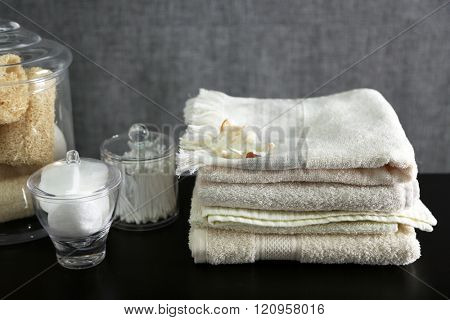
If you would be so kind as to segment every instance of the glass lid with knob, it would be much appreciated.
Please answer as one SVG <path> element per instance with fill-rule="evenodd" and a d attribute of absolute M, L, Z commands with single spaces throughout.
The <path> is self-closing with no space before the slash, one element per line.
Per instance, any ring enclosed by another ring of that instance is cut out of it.
<path fill-rule="evenodd" d="M 174 145 L 169 136 L 161 133 L 149 130 L 150 125 L 142 123 L 134 123 L 129 129 L 127 133 L 116 135 L 104 141 L 101 147 L 101 153 L 104 158 L 111 161 L 141 161 L 154 160 L 170 156 L 175 152 Z"/>
<path fill-rule="evenodd" d="M 0 86 L 12 85 L 21 83 L 38 82 L 44 80 L 48 80 L 57 76 L 69 67 L 72 61 L 72 54 L 68 48 L 54 41 L 42 38 L 37 34 L 23 28 L 16 22 L 0 19 L 0 77 L 5 78 L 0 82 Z M 16 77 L 7 78 L 3 74 L 8 72 L 8 68 L 13 68 L 19 65 L 25 68 L 39 67 L 43 70 L 31 79 Z"/>
<path fill-rule="evenodd" d="M 118 169 L 99 160 L 88 158 L 80 158 L 78 152 L 74 150 L 68 151 L 64 160 L 57 161 L 42 168 L 33 174 L 29 179 L 27 184 L 30 191 L 33 195 L 39 198 L 67 200 L 76 200 L 100 197 L 119 187 L 121 180 L 121 173 Z"/>

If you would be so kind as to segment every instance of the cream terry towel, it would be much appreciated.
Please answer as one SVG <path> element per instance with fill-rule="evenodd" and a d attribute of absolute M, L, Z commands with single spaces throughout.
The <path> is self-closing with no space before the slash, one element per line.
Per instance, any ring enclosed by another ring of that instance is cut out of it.
<path fill-rule="evenodd" d="M 297 220 L 287 220 L 283 221 L 276 219 L 271 221 L 250 217 L 254 214 L 270 214 L 270 212 L 244 209 L 237 209 L 217 207 L 204 207 L 200 206 L 194 194 L 192 201 L 191 213 L 189 221 L 190 225 L 196 228 L 215 228 L 253 233 L 270 234 L 374 234 L 393 233 L 398 231 L 398 221 L 405 221 L 412 224 L 415 220 L 409 221 L 408 218 L 399 219 L 388 217 L 381 218 L 376 216 L 371 219 L 369 217 L 365 218 L 362 213 L 360 216 L 334 216 L 330 218 L 320 214 L 317 217 L 312 214 L 306 214 L 303 220 L 302 216 Z M 428 224 L 422 223 L 425 227 L 430 228 Z"/>
<path fill-rule="evenodd" d="M 415 236 L 415 232 L 413 228 L 400 225 L 398 232 L 379 235 L 306 235 L 258 234 L 215 229 L 209 229 L 191 228 L 189 239 L 189 244 L 195 263 L 226 264 L 251 263 L 260 260 L 294 260 L 305 263 L 341 264 L 346 263 L 380 265 L 404 265 L 412 263 L 420 257 L 420 246 Z"/>
<path fill-rule="evenodd" d="M 390 186 L 356 186 L 340 184 L 322 183 L 288 183 L 254 184 L 211 183 L 198 179 L 198 194 L 200 203 L 205 206 L 213 206 L 270 210 L 315 211 L 369 211 L 390 212 L 401 211 L 412 207 L 419 197 L 419 189 L 417 180 L 410 183 L 397 184 Z"/>
<path fill-rule="evenodd" d="M 322 97 L 303 99 L 263 99 L 231 97 L 220 92 L 201 89 L 198 96 L 187 101 L 185 111 L 185 121 L 188 126 L 186 133 L 181 137 L 177 173 L 192 172 L 205 165 L 214 165 L 224 167 L 231 167 L 254 170 L 262 169 L 281 170 L 297 168 L 312 169 L 334 169 L 379 168 L 386 167 L 395 168 L 412 177 L 417 172 L 413 148 L 408 140 L 393 108 L 379 92 L 371 89 L 358 89 Z M 204 144 L 205 139 L 212 139 L 219 134 L 221 125 L 225 119 L 236 125 L 253 127 L 261 130 L 262 140 L 275 143 L 276 147 L 269 156 L 246 159 L 227 159 L 215 156 Z M 283 137 L 276 140 L 269 139 L 271 132 L 280 131 Z"/>
<path fill-rule="evenodd" d="M 431 232 L 437 223 L 436 219 L 419 199 L 412 208 L 403 211 L 387 213 L 336 211 L 307 212 L 289 211 L 278 211 L 235 208 L 202 206 L 199 201 L 197 193 L 197 185 L 193 194 L 191 210 L 191 225 L 198 227 L 213 227 L 260 233 L 285 233 L 308 232 L 313 234 L 313 229 L 319 233 L 344 233 L 377 233 L 393 229 L 382 224 L 404 224 L 424 231 Z M 346 224 L 337 226 L 336 223 L 348 223 L 348 229 Z M 317 226 L 316 227 L 303 230 L 307 227 Z M 368 225 L 361 225 L 361 223 L 368 223 Z"/>

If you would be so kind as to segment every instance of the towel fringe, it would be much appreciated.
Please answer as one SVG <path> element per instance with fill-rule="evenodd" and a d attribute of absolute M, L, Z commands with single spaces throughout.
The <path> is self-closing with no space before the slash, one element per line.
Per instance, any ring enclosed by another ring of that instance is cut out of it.
<path fill-rule="evenodd" d="M 201 126 L 216 126 L 218 130 L 221 123 L 226 119 L 224 108 L 226 102 L 228 98 L 225 94 L 215 91 L 209 91 L 201 88 L 198 96 L 187 100 L 185 109 L 184 110 L 184 115 L 185 121 L 188 125 Z"/>

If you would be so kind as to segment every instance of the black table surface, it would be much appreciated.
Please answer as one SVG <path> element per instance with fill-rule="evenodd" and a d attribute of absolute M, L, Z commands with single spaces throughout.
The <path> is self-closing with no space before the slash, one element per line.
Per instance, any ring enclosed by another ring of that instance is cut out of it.
<path fill-rule="evenodd" d="M 10 299 L 443 299 L 450 296 L 450 244 L 449 240 L 450 230 L 450 174 L 419 175 L 422 200 L 436 216 L 438 224 L 433 233 L 417 232 L 422 250 L 422 258 L 406 267 L 388 266 L 333 265 L 302 264 L 295 262 L 267 261 L 244 265 L 227 265 L 215 266 L 194 264 L 188 246 L 188 218 L 194 177 L 184 178 L 180 181 L 180 217 L 175 223 L 163 229 L 147 232 L 129 232 L 112 229 L 108 238 L 106 258 L 99 266 L 85 270 L 67 270 L 56 264 L 55 252 L 51 242 L 48 238 L 24 244 L 0 247 L 0 296 Z"/>

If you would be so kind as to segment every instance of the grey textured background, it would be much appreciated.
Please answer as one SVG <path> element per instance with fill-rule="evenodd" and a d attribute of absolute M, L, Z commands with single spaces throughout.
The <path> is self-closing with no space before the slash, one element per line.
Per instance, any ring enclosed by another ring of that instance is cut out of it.
<path fill-rule="evenodd" d="M 419 1 L 415 0 L 329 1 L 325 0 L 295 1 L 211 1 L 193 0 L 189 1 L 109 0 L 94 1 L 6 0 L 6 2 L 102 66 L 147 95 L 181 118 L 184 101 L 190 96 L 194 96 L 200 87 L 225 91 L 232 95 L 266 97 L 301 97 L 307 94 L 444 2 L 440 0 Z M 358 87 L 370 87 L 381 91 L 395 108 L 409 138 L 415 148 L 420 172 L 450 172 L 450 5 L 430 18 L 337 79 L 328 84 L 314 95 L 321 95 Z M 147 121 L 158 124 L 179 122 L 79 55 L 75 54 L 71 72 L 73 107 L 77 148 L 85 156 L 98 156 L 98 147 L 103 139 L 115 133 L 124 131 L 132 122 Z M 0 16 L 14 20 L 46 37 L 50 36 L 4 5 L 0 2 Z"/>

